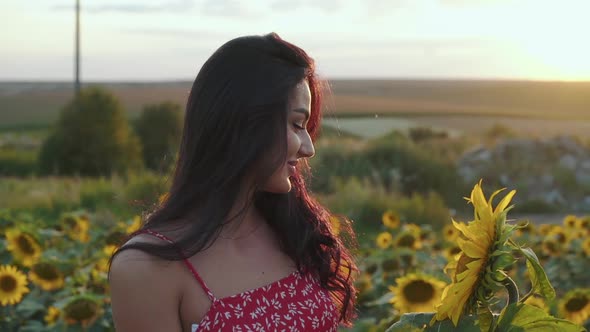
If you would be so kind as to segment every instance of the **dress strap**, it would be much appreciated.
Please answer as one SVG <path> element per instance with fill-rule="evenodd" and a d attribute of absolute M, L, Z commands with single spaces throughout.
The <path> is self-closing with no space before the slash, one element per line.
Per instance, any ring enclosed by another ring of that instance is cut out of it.
<path fill-rule="evenodd" d="M 216 298 L 207 286 L 194 267 L 189 261 L 188 259 L 183 259 L 184 264 L 185 264 L 199 283 L 211 301 L 214 302 Z M 155 231 L 149 229 L 145 229 L 137 232 L 138 234 L 142 233 L 151 235 L 170 243 L 173 244 L 175 243 L 171 239 L 164 235 Z"/>

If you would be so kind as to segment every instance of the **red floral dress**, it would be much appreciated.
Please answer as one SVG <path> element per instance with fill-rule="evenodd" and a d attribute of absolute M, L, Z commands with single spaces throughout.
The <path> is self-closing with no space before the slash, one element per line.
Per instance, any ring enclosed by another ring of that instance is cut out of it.
<path fill-rule="evenodd" d="M 212 303 L 208 311 L 200 322 L 192 325 L 192 332 L 213 331 L 300 331 L 337 331 L 339 319 L 337 310 L 328 291 L 321 287 L 318 281 L 309 273 L 303 274 L 296 271 L 287 276 L 268 285 L 223 298 L 217 298 L 210 290 L 189 261 L 184 259 L 185 264 L 205 291 Z M 150 230 L 141 231 L 172 243 L 170 239 L 159 233 Z"/>

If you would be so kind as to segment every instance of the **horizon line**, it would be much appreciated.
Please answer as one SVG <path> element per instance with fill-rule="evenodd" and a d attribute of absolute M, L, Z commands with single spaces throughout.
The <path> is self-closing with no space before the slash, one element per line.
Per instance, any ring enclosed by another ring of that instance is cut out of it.
<path fill-rule="evenodd" d="M 472 82 L 528 82 L 551 83 L 590 83 L 590 78 L 586 79 L 543 79 L 527 78 L 479 77 L 481 78 L 473 77 L 357 77 L 337 76 L 330 78 L 324 76 L 320 76 L 321 79 L 328 81 L 454 81 L 459 82 L 463 81 Z M 188 83 L 192 82 L 196 79 L 179 78 L 143 79 L 131 78 L 121 79 L 117 78 L 115 79 L 95 79 L 83 80 L 79 83 L 83 85 L 87 84 L 106 83 L 117 83 L 119 84 L 132 83 Z M 0 83 L 51 83 L 74 84 L 74 80 L 62 79 L 32 79 L 0 78 Z"/>

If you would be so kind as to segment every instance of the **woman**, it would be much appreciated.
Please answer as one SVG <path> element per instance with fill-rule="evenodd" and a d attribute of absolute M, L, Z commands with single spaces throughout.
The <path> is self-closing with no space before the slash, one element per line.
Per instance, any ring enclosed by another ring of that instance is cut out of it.
<path fill-rule="evenodd" d="M 182 140 L 168 198 L 147 219 L 141 230 L 135 233 L 111 259 L 110 282 L 113 316 L 117 331 L 335 331 L 338 325 L 350 326 L 353 315 L 355 291 L 352 275 L 356 270 L 352 257 L 332 228 L 329 212 L 308 194 L 302 172 L 309 173 L 308 159 L 315 154 L 313 143 L 319 131 L 321 114 L 321 87 L 314 71 L 314 61 L 302 50 L 274 34 L 243 37 L 228 41 L 206 61 L 196 78 L 188 99 Z"/>

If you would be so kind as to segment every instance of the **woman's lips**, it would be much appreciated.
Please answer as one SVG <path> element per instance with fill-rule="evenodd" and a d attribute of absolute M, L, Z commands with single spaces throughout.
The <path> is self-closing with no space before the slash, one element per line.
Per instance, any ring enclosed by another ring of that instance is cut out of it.
<path fill-rule="evenodd" d="M 290 161 L 286 164 L 288 164 L 289 173 L 292 175 L 296 173 L 296 169 L 297 161 Z"/>

